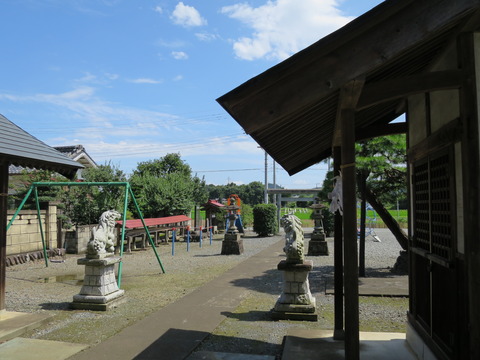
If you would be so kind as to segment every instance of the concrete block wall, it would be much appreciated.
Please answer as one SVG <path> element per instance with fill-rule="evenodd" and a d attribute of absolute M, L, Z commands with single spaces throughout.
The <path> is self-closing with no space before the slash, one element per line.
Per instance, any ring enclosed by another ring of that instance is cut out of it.
<path fill-rule="evenodd" d="M 65 239 L 66 243 L 65 247 L 67 253 L 72 254 L 81 254 L 86 253 L 87 244 L 91 237 L 91 232 L 93 227 L 98 226 L 95 224 L 91 225 L 87 225 L 77 226 L 75 231 L 67 231 Z"/>
<path fill-rule="evenodd" d="M 42 250 L 42 240 L 39 226 L 39 222 L 36 210 L 22 210 L 17 216 L 7 233 L 7 241 L 6 254 L 9 255 L 33 252 Z M 47 249 L 51 249 L 57 247 L 57 207 L 54 205 L 49 205 L 47 210 L 40 210 L 43 231 L 44 231 L 45 242 Z M 7 224 L 14 215 L 14 210 L 7 212 Z"/>

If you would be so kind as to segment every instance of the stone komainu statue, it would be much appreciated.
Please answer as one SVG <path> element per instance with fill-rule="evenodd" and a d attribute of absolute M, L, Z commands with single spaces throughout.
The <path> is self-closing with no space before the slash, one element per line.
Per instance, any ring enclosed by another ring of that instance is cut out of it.
<path fill-rule="evenodd" d="M 114 231 L 115 225 L 115 221 L 121 217 L 121 214 L 114 210 L 108 210 L 101 214 L 98 225 L 92 229 L 92 236 L 90 240 L 87 245 L 87 255 L 96 255 L 108 253 L 113 253 L 115 244 L 116 236 Z"/>
<path fill-rule="evenodd" d="M 302 263 L 304 260 L 304 233 L 301 224 L 301 220 L 294 215 L 290 214 L 283 216 L 280 221 L 281 226 L 285 229 L 285 244 L 284 251 L 287 257 L 286 261 L 289 263 Z"/>

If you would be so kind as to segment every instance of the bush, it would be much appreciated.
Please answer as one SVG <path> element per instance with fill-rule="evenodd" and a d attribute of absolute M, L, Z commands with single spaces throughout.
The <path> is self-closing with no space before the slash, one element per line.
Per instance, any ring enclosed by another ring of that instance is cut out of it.
<path fill-rule="evenodd" d="M 241 213 L 242 221 L 244 228 L 251 226 L 252 226 L 253 222 L 253 209 L 250 205 L 243 203 L 241 206 Z"/>
<path fill-rule="evenodd" d="M 327 203 L 325 208 L 321 210 L 323 218 L 322 221 L 324 229 L 325 232 L 327 236 L 329 236 L 333 235 L 334 231 L 334 221 L 335 215 L 330 212 L 329 208 L 329 204 Z"/>
<path fill-rule="evenodd" d="M 260 236 L 267 236 L 276 234 L 278 230 L 278 227 L 276 215 L 276 206 L 273 204 L 257 204 L 253 209 L 253 230 Z"/>

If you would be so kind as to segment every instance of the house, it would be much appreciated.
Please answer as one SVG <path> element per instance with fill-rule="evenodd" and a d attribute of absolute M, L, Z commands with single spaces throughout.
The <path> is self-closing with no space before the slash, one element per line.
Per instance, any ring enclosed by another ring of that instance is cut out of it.
<path fill-rule="evenodd" d="M 354 21 L 224 95 L 217 100 L 248 134 L 291 175 L 333 155 L 336 175 L 341 171 L 343 179 L 344 213 L 341 226 L 337 227 L 335 243 L 344 246 L 343 264 L 337 260 L 335 267 L 335 281 L 344 291 L 344 298 L 337 295 L 335 301 L 335 333 L 340 338 L 343 331 L 343 312 L 345 312 L 345 354 L 347 359 L 359 359 L 358 270 L 356 232 L 355 141 L 395 133 L 407 133 L 409 194 L 409 219 L 410 303 L 408 315 L 407 340 L 420 359 L 480 359 L 480 213 L 480 138 L 479 134 L 480 98 L 480 0 L 387 0 Z M 395 123 L 391 121 L 405 113 L 405 122 Z"/>
<path fill-rule="evenodd" d="M 0 115 L 0 221 L 0 312 L 5 309 L 5 303 L 6 247 L 7 206 L 9 165 L 11 165 L 55 171 L 69 178 L 73 178 L 78 170 L 84 166 L 66 156 L 32 136 L 17 126 L 2 115 Z"/>
<path fill-rule="evenodd" d="M 93 168 L 99 167 L 86 151 L 83 145 L 74 145 L 72 146 L 63 146 L 53 147 L 53 148 L 66 156 L 71 159 L 81 164 L 84 167 L 77 171 L 77 178 L 80 179 L 82 178 L 82 173 L 83 168 Z M 14 182 L 16 176 L 21 175 L 25 167 L 20 166 L 10 165 L 9 170 L 9 174 L 11 177 L 10 182 Z"/>
<path fill-rule="evenodd" d="M 78 162 L 86 168 L 96 168 L 99 166 L 95 162 L 89 155 L 86 151 L 83 145 L 75 145 L 71 146 L 58 146 L 53 148 L 62 153 L 71 159 Z M 80 179 L 82 178 L 82 168 L 77 173 L 77 178 Z"/>

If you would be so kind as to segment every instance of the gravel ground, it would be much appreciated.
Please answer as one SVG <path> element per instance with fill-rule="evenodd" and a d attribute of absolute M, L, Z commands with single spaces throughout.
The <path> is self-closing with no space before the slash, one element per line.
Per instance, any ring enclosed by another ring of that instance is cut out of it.
<path fill-rule="evenodd" d="M 127 303 L 104 313 L 69 309 L 69 304 L 80 289 L 84 267 L 76 264 L 77 256 L 68 255 L 63 262 L 51 262 L 47 269 L 42 261 L 32 262 L 7 268 L 6 293 L 6 306 L 9 311 L 32 312 L 47 312 L 55 315 L 49 323 L 24 335 L 26 337 L 70 342 L 96 344 L 115 334 L 125 327 L 168 304 L 175 301 L 273 243 L 283 240 L 283 236 L 260 238 L 248 233 L 244 240 L 245 253 L 239 256 L 220 256 L 222 235 L 217 235 L 211 246 L 207 239 L 200 248 L 198 243 L 192 243 L 188 253 L 184 242 L 176 242 L 175 256 L 171 256 L 171 246 L 160 245 L 157 249 L 167 274 L 159 275 L 161 271 L 152 249 L 124 254 L 123 265 L 122 287 L 127 293 Z M 330 256 L 310 257 L 314 264 L 314 269 L 310 274 L 311 293 L 316 297 L 319 314 L 319 322 L 271 321 L 268 314 L 281 292 L 282 281 L 280 272 L 274 268 L 251 283 L 250 294 L 240 305 L 196 350 L 249 353 L 253 354 L 280 355 L 282 339 L 291 328 L 333 329 L 333 296 L 325 295 L 325 280 L 333 276 L 333 239 L 328 239 Z M 360 302 L 360 330 L 373 331 L 404 331 L 408 301 L 404 298 L 371 298 L 361 297 Z M 393 266 L 401 248 L 388 230 L 380 229 L 376 231 L 382 242 L 374 242 L 370 235 L 366 242 L 366 276 L 391 276 L 389 268 Z"/>

